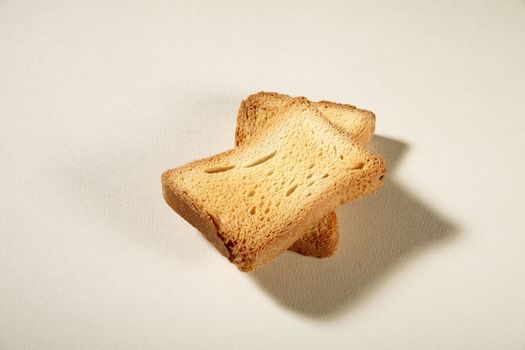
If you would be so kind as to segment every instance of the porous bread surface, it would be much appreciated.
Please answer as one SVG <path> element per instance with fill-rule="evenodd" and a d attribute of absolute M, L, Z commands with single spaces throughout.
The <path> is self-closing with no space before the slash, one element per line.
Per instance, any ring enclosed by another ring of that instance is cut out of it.
<path fill-rule="evenodd" d="M 288 95 L 271 92 L 261 92 L 250 95 L 242 101 L 237 116 L 237 123 L 235 140 L 237 146 L 249 141 L 253 136 L 263 132 L 273 121 L 281 116 L 283 109 L 295 98 Z M 369 143 L 375 129 L 375 115 L 371 112 L 346 104 L 341 104 L 328 101 L 310 102 L 318 109 L 320 113 L 335 125 L 363 144 Z M 289 249 L 298 253 L 309 256 L 313 256 L 321 258 L 333 255 L 337 247 L 339 237 L 336 213 L 332 212 L 315 225 L 307 230 Z"/>
<path fill-rule="evenodd" d="M 340 205 L 375 190 L 381 185 L 385 169 L 384 163 L 380 156 L 373 155 L 335 127 L 305 100 L 293 100 L 284 110 L 285 117 L 270 125 L 267 132 L 234 149 L 166 172 L 162 177 L 164 195 L 169 204 L 193 225 L 203 232 L 208 239 L 225 255 L 243 271 L 250 271 L 270 261 L 297 241 L 306 230 L 316 224 L 326 215 Z"/>

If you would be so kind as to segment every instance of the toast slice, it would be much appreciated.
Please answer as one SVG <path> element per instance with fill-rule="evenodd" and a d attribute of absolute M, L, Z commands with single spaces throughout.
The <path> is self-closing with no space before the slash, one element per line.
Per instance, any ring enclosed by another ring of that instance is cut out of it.
<path fill-rule="evenodd" d="M 237 116 L 237 124 L 234 143 L 238 146 L 246 142 L 256 135 L 263 132 L 273 121 L 281 115 L 282 111 L 294 98 L 288 95 L 270 92 L 261 92 L 251 95 L 242 101 Z M 375 115 L 370 111 L 359 109 L 351 105 L 334 103 L 327 101 L 321 101 L 312 103 L 320 112 L 326 118 L 342 130 L 346 132 L 357 141 L 366 145 L 370 141 L 375 129 Z M 333 255 L 336 250 L 339 236 L 336 212 L 331 212 L 318 223 L 304 233 L 289 249 L 303 255 L 321 258 Z"/>
<path fill-rule="evenodd" d="M 234 149 L 167 171 L 162 175 L 163 195 L 169 205 L 185 219 L 204 234 L 207 239 L 224 255 L 242 271 L 251 271 L 262 265 L 271 261 L 296 242 L 306 230 L 320 221 L 338 206 L 378 189 L 382 183 L 386 168 L 381 156 L 372 155 L 361 145 L 354 141 L 327 120 L 305 99 L 298 99 L 285 106 L 283 117 L 270 124 L 267 131 Z"/>

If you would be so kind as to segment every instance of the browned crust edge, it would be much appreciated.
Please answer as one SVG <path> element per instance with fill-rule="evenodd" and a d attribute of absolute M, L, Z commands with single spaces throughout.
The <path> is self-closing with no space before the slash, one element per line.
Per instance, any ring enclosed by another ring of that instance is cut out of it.
<path fill-rule="evenodd" d="M 167 170 L 161 177 L 163 197 L 169 206 L 190 224 L 202 233 L 203 233 L 207 240 L 211 242 L 219 251 L 223 255 L 230 260 L 231 255 L 219 233 L 217 225 L 212 216 L 199 209 L 197 205 L 194 204 L 190 196 L 183 192 L 171 187 L 169 179 L 171 170 Z"/>

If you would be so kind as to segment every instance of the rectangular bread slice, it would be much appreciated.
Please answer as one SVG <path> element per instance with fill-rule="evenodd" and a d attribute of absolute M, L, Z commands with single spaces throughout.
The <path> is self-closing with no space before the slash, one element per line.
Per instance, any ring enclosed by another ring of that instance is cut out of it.
<path fill-rule="evenodd" d="M 268 126 L 280 116 L 283 110 L 294 98 L 288 95 L 271 92 L 261 92 L 251 95 L 242 101 L 237 116 L 237 124 L 234 143 L 238 146 L 248 141 L 254 136 L 265 131 Z M 312 102 L 322 115 L 342 130 L 346 132 L 358 142 L 366 144 L 370 141 L 375 129 L 375 115 L 371 112 L 346 104 L 340 104 L 327 101 Z M 337 218 L 335 212 L 331 212 L 318 223 L 307 230 L 289 249 L 304 255 L 322 258 L 333 255 L 336 251 L 339 237 Z"/>
<path fill-rule="evenodd" d="M 204 234 L 207 239 L 224 255 L 242 271 L 251 271 L 272 260 L 295 243 L 304 232 L 337 207 L 379 188 L 386 170 L 384 162 L 380 156 L 372 155 L 361 145 L 354 141 L 327 120 L 305 99 L 297 99 L 286 106 L 282 117 L 269 126 L 266 132 L 232 150 L 167 171 L 162 175 L 163 193 L 168 204 L 185 219 Z"/>

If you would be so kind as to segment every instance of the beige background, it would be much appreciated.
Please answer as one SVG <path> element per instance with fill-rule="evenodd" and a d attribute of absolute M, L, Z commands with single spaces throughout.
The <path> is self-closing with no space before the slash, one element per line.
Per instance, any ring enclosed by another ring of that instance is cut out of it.
<path fill-rule="evenodd" d="M 525 349 L 525 222 L 524 218 L 525 80 L 525 1 L 380 1 L 300 2 L 278 1 L 40 1 L 0 0 L 0 349 Z M 163 170 L 232 147 L 236 110 L 243 97 L 260 89 L 351 103 L 375 111 L 378 119 L 377 135 L 370 147 L 386 156 L 391 171 L 382 192 L 340 209 L 341 243 L 336 257 L 320 261 L 289 253 L 254 274 L 241 273 L 218 254 L 199 234 L 167 207 L 161 198 L 159 177 Z"/>

